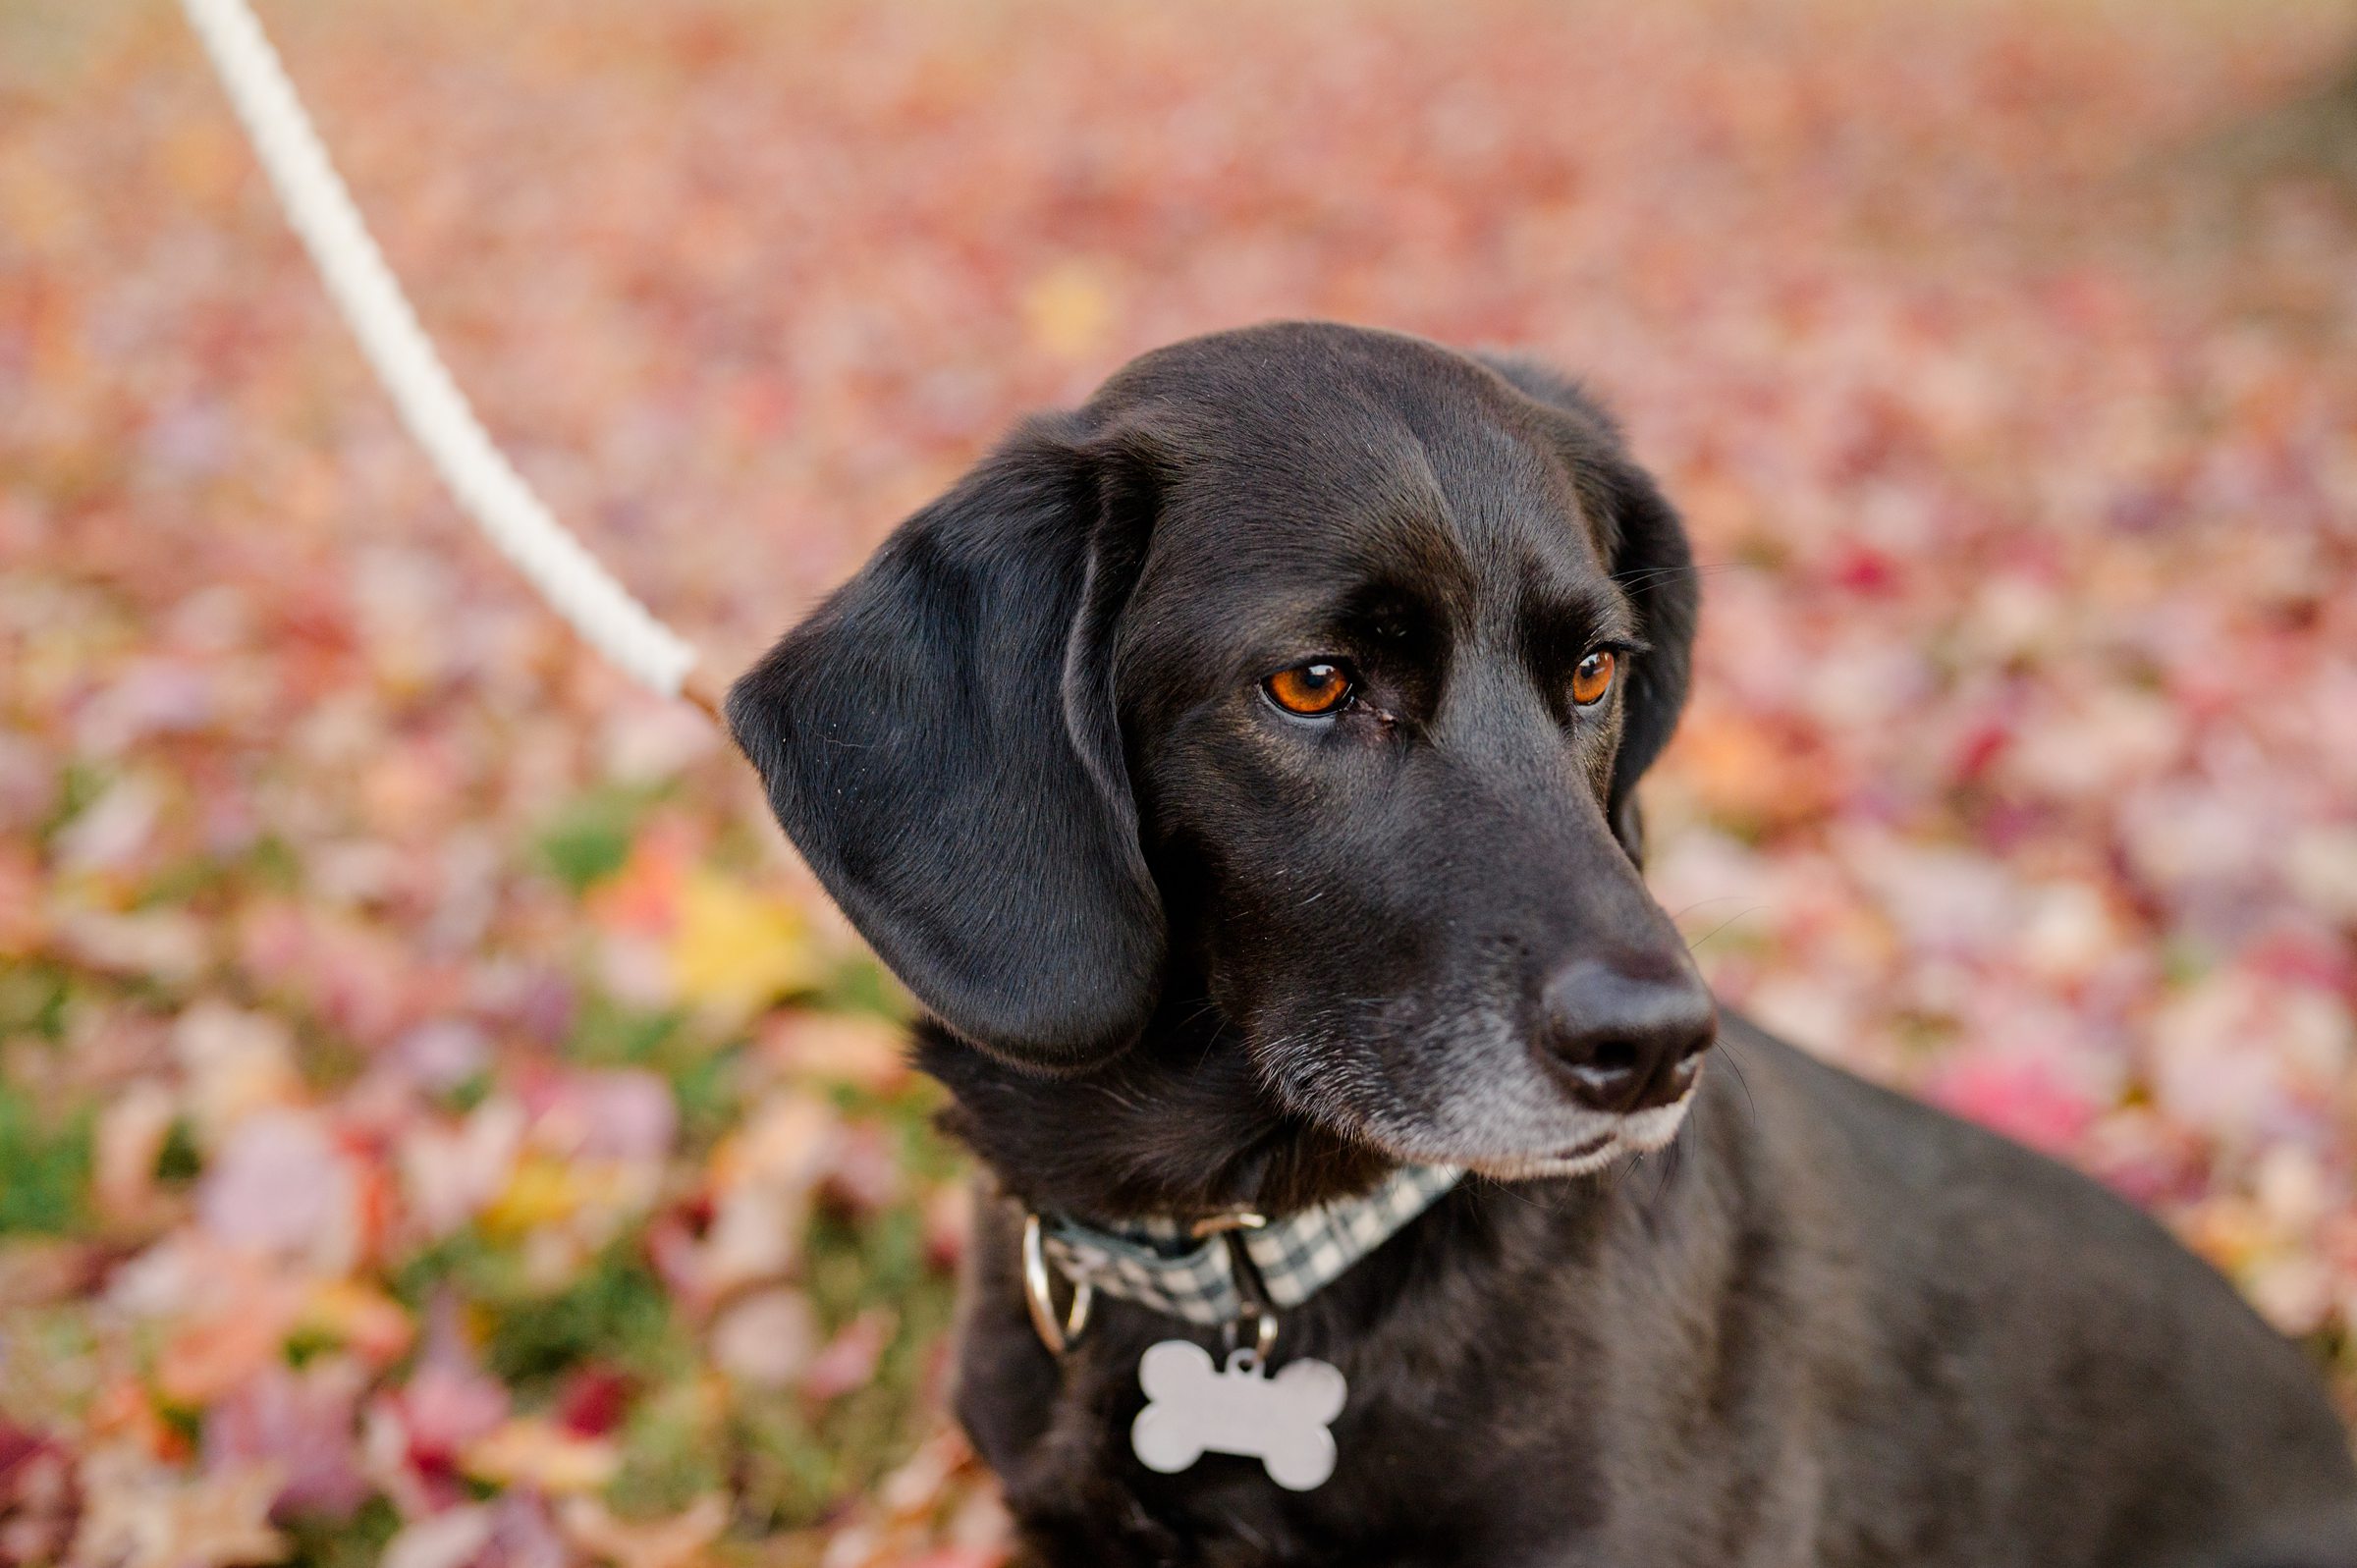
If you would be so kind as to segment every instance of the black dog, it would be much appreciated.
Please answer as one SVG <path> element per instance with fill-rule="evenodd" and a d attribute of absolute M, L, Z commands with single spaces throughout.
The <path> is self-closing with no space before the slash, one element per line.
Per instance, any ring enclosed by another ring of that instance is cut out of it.
<path fill-rule="evenodd" d="M 1634 784 L 1671 735 L 1685 690 L 1697 589 L 1677 517 L 1576 388 L 1543 371 L 1366 330 L 1287 324 L 1198 339 L 1136 360 L 1077 412 L 1036 420 L 894 536 L 868 567 L 734 687 L 728 713 L 787 830 L 855 923 L 931 1012 L 919 1049 L 993 1180 L 968 1280 L 959 1408 L 1041 1564 L 2145 1565 L 2182 1562 L 2357 1563 L 2357 1474 L 2315 1374 L 2210 1271 L 2130 1208 L 2054 1163 L 1814 1062 L 1714 1008 L 1673 928 L 1640 884 Z M 1270 1365 L 1321 1357 L 1348 1379 L 1331 1481 L 1296 1493 L 1242 1457 L 1159 1475 L 1131 1455 L 1140 1353 L 1155 1340 L 1223 1336 L 1133 1301 L 1104 1300 L 1061 1356 L 1035 1335 L 1018 1260 L 1027 1217 L 1291 1216 L 1429 1162 L 1471 1172 L 1391 1239 L 1282 1314 Z"/>

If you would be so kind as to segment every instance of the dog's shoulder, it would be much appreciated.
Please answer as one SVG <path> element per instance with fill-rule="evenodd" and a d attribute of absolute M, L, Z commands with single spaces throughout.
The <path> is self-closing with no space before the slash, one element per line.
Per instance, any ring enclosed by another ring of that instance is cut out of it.
<path fill-rule="evenodd" d="M 1734 1017 L 1722 1034 L 1758 1124 L 1752 1134 L 1769 1187 L 1815 1213 L 1786 1218 L 1820 1250 L 1816 1278 L 1836 1303 L 1863 1292 L 1865 1311 L 1829 1313 L 1849 1328 L 1817 1341 L 1830 1366 L 1822 1384 L 1854 1401 L 1853 1415 L 1892 1433 L 1912 1423 L 1945 1430 L 1989 1454 L 2018 1454 L 2031 1465 L 2054 1430 L 2075 1430 L 2106 1451 L 2079 1453 L 2067 1473 L 2014 1479 L 2057 1515 L 2070 1507 L 2070 1476 L 2110 1477 L 2109 1508 L 2135 1498 L 2157 1532 L 2168 1517 L 2252 1517 L 2346 1492 L 2349 1466 L 2342 1432 L 2304 1356 L 2259 1317 L 2224 1277 L 2118 1193 L 2062 1162 L 1812 1056 Z M 2269 1454 L 2268 1466 L 2218 1466 L 2218 1454 Z M 2076 1527 L 2056 1516 L 2041 1527 L 2067 1534 Z"/>
<path fill-rule="evenodd" d="M 1876 1238 L 1871 1244 L 1886 1264 L 1910 1263 L 1952 1279 L 1979 1281 L 1989 1289 L 2100 1287 L 2113 1297 L 2172 1298 L 2185 1294 L 2249 1317 L 2229 1285 L 2143 1211 L 2095 1178 L 2034 1149 L 1801 1050 L 1729 1013 L 1722 1035 L 1745 1106 L 1763 1121 L 1763 1157 L 1781 1163 L 1794 1191 L 1836 1203 L 1847 1217 L 1842 1229 Z"/>

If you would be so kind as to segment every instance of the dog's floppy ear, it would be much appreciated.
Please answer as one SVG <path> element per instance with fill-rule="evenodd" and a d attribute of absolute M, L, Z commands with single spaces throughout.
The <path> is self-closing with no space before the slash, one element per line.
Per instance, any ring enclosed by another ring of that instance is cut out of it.
<path fill-rule="evenodd" d="M 1623 705 L 1623 727 L 1610 786 L 1609 821 L 1630 857 L 1642 863 L 1643 843 L 1635 784 L 1671 739 L 1685 701 L 1699 606 L 1699 585 L 1683 524 L 1651 476 L 1628 458 L 1617 422 L 1577 383 L 1530 360 L 1484 354 L 1480 358 L 1522 393 L 1565 416 L 1559 438 L 1582 506 L 1589 514 L 1610 571 L 1635 609 L 1648 649 L 1633 660 Z"/>
<path fill-rule="evenodd" d="M 1163 908 L 1144 863 L 1113 700 L 1109 645 L 1142 553 L 1146 480 L 1142 458 L 1085 434 L 1073 419 L 1036 420 L 891 536 L 868 565 L 734 684 L 726 708 L 735 736 L 765 782 L 776 817 L 854 925 L 917 999 L 950 1029 L 1003 1059 L 1044 1071 L 1075 1070 L 1115 1054 L 1138 1034 L 1157 1000 L 1165 944 Z"/>
<path fill-rule="evenodd" d="M 1651 476 L 1617 453 L 1597 470 L 1600 510 L 1613 520 L 1610 570 L 1635 608 L 1648 648 L 1634 659 L 1623 704 L 1623 726 L 1611 783 L 1610 821 L 1630 856 L 1642 865 L 1643 838 L 1635 784 L 1672 738 L 1686 698 L 1699 606 L 1699 587 L 1684 527 Z"/>

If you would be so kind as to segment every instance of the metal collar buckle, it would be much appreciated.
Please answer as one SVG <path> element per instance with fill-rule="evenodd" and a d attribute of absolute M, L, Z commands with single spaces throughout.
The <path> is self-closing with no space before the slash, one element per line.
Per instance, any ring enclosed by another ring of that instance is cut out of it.
<path fill-rule="evenodd" d="M 1043 1344 L 1053 1353 L 1060 1356 L 1079 1337 L 1089 1319 L 1094 1293 L 1092 1285 L 1084 1281 L 1073 1281 L 1073 1298 L 1060 1317 L 1053 1303 L 1053 1271 L 1045 1255 L 1042 1218 L 1037 1213 L 1026 1213 L 1021 1248 L 1021 1264 L 1025 1302 L 1032 1325 Z"/>
<path fill-rule="evenodd" d="M 1044 1242 L 1044 1221 L 1037 1213 L 1026 1212 L 1021 1247 L 1021 1273 L 1027 1314 L 1042 1344 L 1059 1357 L 1077 1341 L 1090 1320 L 1095 1289 L 1087 1281 L 1072 1280 L 1072 1299 L 1060 1314 L 1054 1302 L 1054 1280 L 1059 1271 L 1048 1262 Z M 1254 1265 L 1235 1237 L 1235 1232 L 1265 1228 L 1267 1217 L 1252 1211 L 1236 1210 L 1207 1217 L 1190 1226 L 1190 1234 L 1202 1239 L 1227 1236 L 1232 1263 L 1245 1299 L 1240 1317 L 1223 1326 L 1223 1339 L 1231 1351 L 1237 1347 L 1245 1321 L 1253 1325 L 1255 1364 L 1265 1364 L 1274 1346 L 1281 1325 Z"/>
<path fill-rule="evenodd" d="M 1235 1209 L 1217 1213 L 1196 1220 L 1189 1226 L 1189 1234 L 1192 1238 L 1200 1240 L 1239 1230 L 1261 1230 L 1269 1224 L 1268 1218 L 1260 1213 L 1242 1209 Z"/>

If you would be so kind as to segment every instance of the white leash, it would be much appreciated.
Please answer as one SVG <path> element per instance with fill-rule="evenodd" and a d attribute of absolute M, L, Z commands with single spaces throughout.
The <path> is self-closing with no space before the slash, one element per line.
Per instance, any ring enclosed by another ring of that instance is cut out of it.
<path fill-rule="evenodd" d="M 295 230 L 406 424 L 465 512 L 588 643 L 636 680 L 664 696 L 685 695 L 711 713 L 712 697 L 694 679 L 696 650 L 624 589 L 556 518 L 490 440 L 423 331 L 359 215 L 247 0 L 182 0 Z"/>

